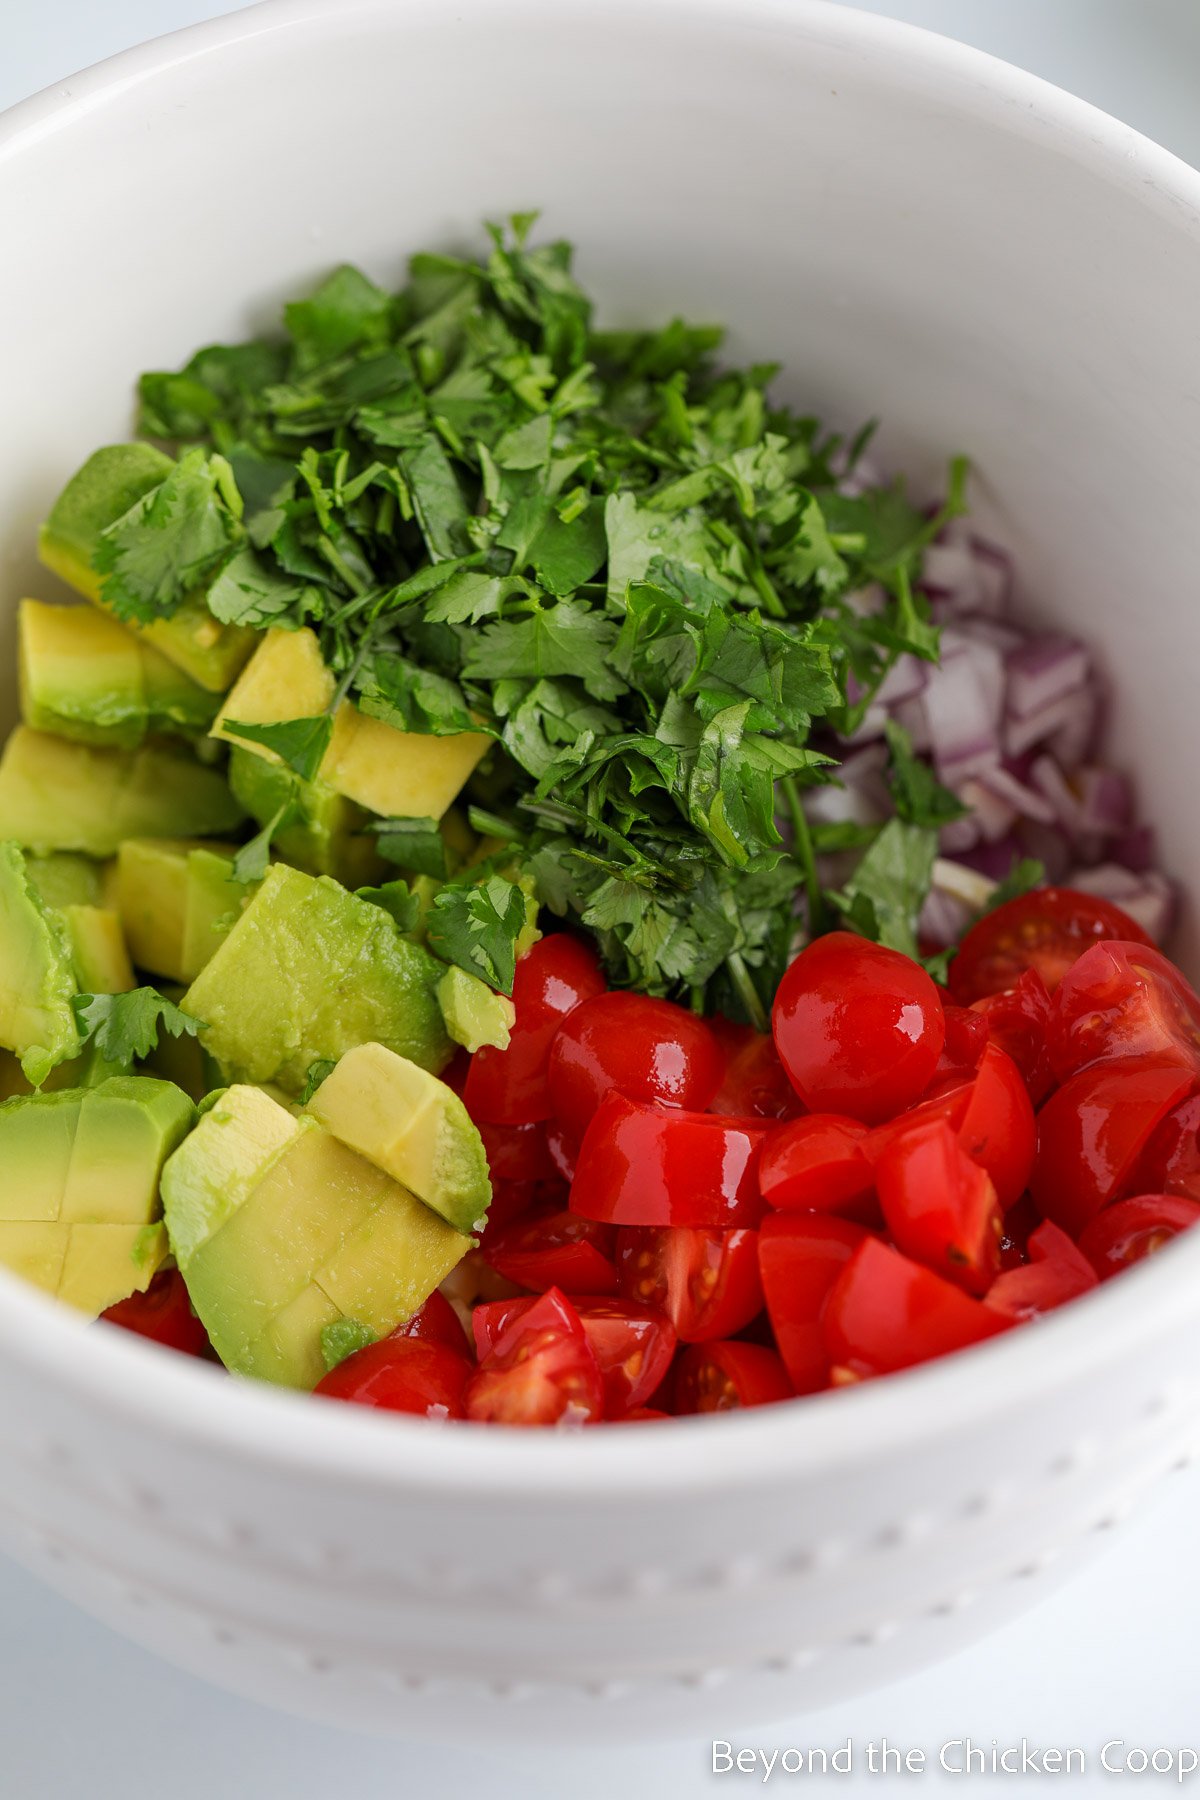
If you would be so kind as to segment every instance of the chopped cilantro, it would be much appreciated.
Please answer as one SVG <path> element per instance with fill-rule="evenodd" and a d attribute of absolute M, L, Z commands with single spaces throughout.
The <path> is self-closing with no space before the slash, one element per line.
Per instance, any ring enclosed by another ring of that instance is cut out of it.
<path fill-rule="evenodd" d="M 115 1064 L 126 1064 L 145 1057 L 157 1046 L 160 1029 L 175 1037 L 194 1036 L 204 1028 L 204 1023 L 183 1011 L 151 987 L 142 987 L 120 994 L 76 995 L 72 1003 L 78 1030 L 83 1044 L 94 1044 L 101 1057 Z"/>
<path fill-rule="evenodd" d="M 328 1373 L 356 1352 L 378 1341 L 378 1334 L 368 1325 L 355 1319 L 341 1318 L 321 1327 L 320 1340 L 321 1354 Z"/>
<path fill-rule="evenodd" d="M 305 1084 L 299 1098 L 299 1105 L 306 1106 L 318 1089 L 336 1067 L 336 1063 L 330 1059 L 316 1059 L 307 1068 Z"/>

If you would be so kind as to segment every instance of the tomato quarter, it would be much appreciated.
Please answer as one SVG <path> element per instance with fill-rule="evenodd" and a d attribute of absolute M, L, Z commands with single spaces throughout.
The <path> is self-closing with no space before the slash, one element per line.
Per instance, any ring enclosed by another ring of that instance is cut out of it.
<path fill-rule="evenodd" d="M 1173 964 L 1158 951 L 1136 942 L 1104 941 L 1093 946 L 1068 970 L 1055 994 L 1049 1034 L 1049 1050 L 1056 1077 L 1060 1082 L 1095 1062 L 1142 1055 L 1173 1057 L 1200 1073 L 1200 999 Z"/>
<path fill-rule="evenodd" d="M 597 1223 L 568 1210 L 535 1213 L 518 1218 L 488 1242 L 483 1253 L 490 1267 L 508 1281 L 539 1292 L 555 1286 L 573 1294 L 615 1294 L 619 1285 L 614 1261 L 615 1235 L 611 1226 Z"/>
<path fill-rule="evenodd" d="M 830 1364 L 821 1322 L 826 1300 L 843 1267 L 867 1235 L 863 1227 L 849 1220 L 818 1214 L 782 1214 L 766 1218 L 758 1235 L 759 1264 L 767 1310 L 776 1343 L 796 1394 L 817 1392 L 829 1384 Z"/>
<path fill-rule="evenodd" d="M 1002 1212 L 991 1178 L 964 1150 L 958 1136 L 944 1120 L 932 1119 L 914 1127 L 891 1142 L 876 1165 L 877 1190 L 888 1230 L 899 1249 L 974 1294 L 983 1294 L 999 1272 Z"/>
<path fill-rule="evenodd" d="M 1044 981 L 1034 968 L 1023 972 L 1012 987 L 974 1002 L 970 1010 L 983 1016 L 988 1029 L 989 1041 L 1006 1052 L 1017 1066 L 1035 1108 L 1041 1104 L 1054 1085 L 1054 1076 L 1050 1061 L 1048 1039 L 1052 1002 Z"/>
<path fill-rule="evenodd" d="M 1034 969 L 1052 994 L 1067 971 L 1084 952 L 1101 939 L 1120 939 L 1149 944 L 1150 940 L 1136 923 L 1116 906 L 1100 898 L 1071 889 L 1047 887 L 1018 896 L 991 911 L 966 933 L 950 965 L 949 986 L 954 999 L 965 1007 L 985 997 L 1012 989 L 1026 970 Z"/>
<path fill-rule="evenodd" d="M 760 1120 L 738 1120 L 716 1115 L 659 1109 L 610 1094 L 596 1113 L 581 1144 L 570 1200 L 572 1210 L 600 1222 L 649 1226 L 682 1225 L 727 1228 L 757 1224 L 764 1210 L 757 1179 L 757 1158 L 767 1127 Z"/>
<path fill-rule="evenodd" d="M 659 1229 L 625 1228 L 617 1234 L 617 1260 L 621 1294 L 637 1304 L 661 1312 L 671 1321 L 680 1342 L 695 1342 L 732 1335 L 747 1326 L 763 1306 L 757 1251 L 758 1233 L 745 1229 L 728 1231 L 675 1227 Z"/>
<path fill-rule="evenodd" d="M 762 1346 L 735 1341 L 714 1341 L 690 1346 L 681 1353 L 677 1367 L 674 1392 L 675 1412 L 681 1415 L 725 1411 L 774 1402 L 788 1398 L 793 1393 L 783 1364 L 777 1353 Z"/>
<path fill-rule="evenodd" d="M 603 1384 L 600 1371 L 577 1312 L 557 1289 L 550 1289 L 524 1310 L 508 1319 L 468 1384 L 465 1410 L 471 1420 L 520 1426 L 587 1423 L 599 1418 L 603 1410 Z"/>
<path fill-rule="evenodd" d="M 759 1159 L 759 1185 L 764 1198 L 773 1208 L 789 1210 L 813 1210 L 861 1217 L 873 1214 L 874 1172 L 863 1148 L 868 1129 L 857 1120 L 816 1112 L 778 1126 L 766 1138 Z"/>
<path fill-rule="evenodd" d="M 549 1118 L 553 1111 L 546 1077 L 551 1043 L 562 1020 L 583 1000 L 603 992 L 606 984 L 595 952 L 574 937 L 558 933 L 540 939 L 517 961 L 513 992 L 516 1019 L 506 1051 L 484 1046 L 471 1058 L 463 1089 L 463 1099 L 473 1119 L 497 1124 L 522 1125 Z"/>
<path fill-rule="evenodd" d="M 183 1278 L 176 1268 L 157 1272 L 144 1292 L 134 1294 L 110 1307 L 100 1316 L 104 1321 L 149 1339 L 163 1346 L 195 1356 L 205 1356 L 210 1349 L 207 1331 L 193 1311 Z"/>
<path fill-rule="evenodd" d="M 431 1339 L 393 1336 L 354 1352 L 325 1376 L 313 1390 L 321 1396 L 387 1410 L 421 1415 L 432 1418 L 463 1418 L 463 1398 L 472 1369 L 465 1355 Z"/>
<path fill-rule="evenodd" d="M 1015 1321 L 1036 1317 L 1094 1288 L 1097 1284 L 1096 1274 L 1087 1259 L 1065 1233 L 1050 1221 L 1045 1221 L 1030 1234 L 1028 1247 L 1031 1260 L 1028 1264 L 1006 1270 L 996 1280 L 985 1297 L 987 1305 Z"/>
<path fill-rule="evenodd" d="M 627 992 L 608 992 L 583 1001 L 562 1023 L 554 1038 L 548 1063 L 548 1086 L 554 1114 L 573 1136 L 581 1139 L 601 1102 L 612 1092 L 636 1101 L 702 1112 L 716 1094 L 724 1062 L 715 1036 L 708 1024 L 684 1008 L 667 1001 Z"/>
<path fill-rule="evenodd" d="M 1011 1323 L 952 1283 L 870 1236 L 856 1250 L 831 1289 L 824 1311 L 824 1331 L 831 1364 L 853 1376 L 862 1377 L 895 1372 L 981 1341 L 1008 1327 Z"/>
<path fill-rule="evenodd" d="M 1200 1204 L 1180 1196 L 1160 1194 L 1130 1197 L 1105 1208 L 1087 1225 L 1080 1238 L 1080 1247 L 1101 1279 L 1106 1279 L 1152 1254 L 1176 1236 L 1200 1222 Z"/>

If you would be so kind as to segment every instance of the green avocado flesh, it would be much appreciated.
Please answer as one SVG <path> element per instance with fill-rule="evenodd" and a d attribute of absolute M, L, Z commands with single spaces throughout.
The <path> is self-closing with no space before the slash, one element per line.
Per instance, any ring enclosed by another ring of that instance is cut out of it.
<path fill-rule="evenodd" d="M 30 726 L 82 742 L 126 749 L 136 748 L 152 732 L 196 737 L 206 732 L 216 710 L 217 698 L 194 682 L 165 657 L 103 611 L 85 606 L 60 607 L 25 599 L 18 610 L 19 669 L 23 720 Z"/>
<path fill-rule="evenodd" d="M 423 949 L 404 938 L 387 912 L 351 894 L 335 882 L 276 863 L 185 996 L 184 1009 L 207 1023 L 201 1041 L 233 1082 L 274 1083 L 291 1095 L 302 1092 L 313 1061 L 334 1060 L 357 1045 L 376 1041 L 434 1073 L 445 1065 L 452 1052 L 435 991 L 443 967 Z"/>
<path fill-rule="evenodd" d="M 102 859 L 114 856 L 125 838 L 164 835 L 202 837 L 227 833 L 246 816 L 221 774 L 182 752 L 152 742 L 130 751 L 89 746 L 22 726 L 12 731 L 0 761 L 0 839 L 11 839 L 36 852 L 75 851 Z"/>
<path fill-rule="evenodd" d="M 120 518 L 163 481 L 173 466 L 171 458 L 149 445 L 136 443 L 105 447 L 95 452 L 63 489 L 39 533 L 39 555 L 43 564 L 88 600 L 103 606 L 100 580 L 92 565 L 102 532 Z M 211 693 L 221 693 L 229 686 L 254 648 L 255 634 L 242 628 L 219 624 L 199 597 L 186 601 L 172 616 L 130 628 L 134 633 Z"/>
<path fill-rule="evenodd" d="M 458 1095 L 434 1075 L 376 1042 L 350 1049 L 309 1100 L 306 1110 L 342 1141 L 377 1165 L 463 1233 L 483 1230 L 492 1195 L 488 1162 L 481 1135 Z"/>
<path fill-rule="evenodd" d="M 14 1098 L 0 1104 L 0 1263 L 92 1316 L 147 1285 L 167 1253 L 167 1236 L 159 1220 L 159 1184 L 164 1162 L 189 1131 L 196 1112 L 190 1100 L 170 1083 L 141 1077 L 117 1077 L 94 1086 Z"/>
<path fill-rule="evenodd" d="M 62 915 L 44 903 L 28 876 L 20 849 L 12 841 L 0 843 L 0 1045 L 16 1053 L 31 1080 L 42 1080 L 52 1067 L 79 1053 L 80 1041 L 70 1003 L 78 989 L 70 935 Z"/>
<path fill-rule="evenodd" d="M 185 985 L 195 978 L 215 952 L 225 931 L 231 926 L 246 898 L 247 889 L 231 881 L 235 847 L 171 838 L 131 838 L 121 844 L 117 858 L 116 891 L 118 908 L 133 961 L 142 969 Z"/>
<path fill-rule="evenodd" d="M 161 1189 L 169 1238 L 192 1302 L 224 1364 L 236 1372 L 299 1388 L 312 1388 L 325 1372 L 320 1331 L 342 1319 L 355 1319 L 383 1337 L 418 1308 L 470 1247 L 469 1241 L 369 1159 L 359 1155 L 309 1116 L 295 1116 L 256 1087 L 233 1086 L 220 1097 L 165 1166 Z"/>

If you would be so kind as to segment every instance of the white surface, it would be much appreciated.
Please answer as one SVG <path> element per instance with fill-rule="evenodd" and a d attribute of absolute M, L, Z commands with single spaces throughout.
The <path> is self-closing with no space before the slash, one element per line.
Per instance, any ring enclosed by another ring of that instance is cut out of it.
<path fill-rule="evenodd" d="M 0 1708 L 3 1791 L 48 1800 L 79 1794 L 204 1793 L 322 1795 L 333 1785 L 373 1798 L 394 1792 L 465 1793 L 479 1779 L 489 1794 L 684 1794 L 709 1790 L 707 1743 L 577 1758 L 537 1750 L 503 1760 L 371 1745 L 290 1724 L 212 1695 L 76 1618 L 13 1572 L 5 1600 L 6 1676 Z M 1025 1621 L 934 1675 L 771 1733 L 768 1742 L 831 1744 L 880 1736 L 929 1748 L 968 1731 L 984 1743 L 1029 1738 L 1096 1751 L 1105 1738 L 1119 1736 L 1151 1746 L 1186 1741 L 1191 1710 L 1185 1671 L 1195 1662 L 1195 1604 L 1200 1583 L 1179 1578 L 1197 1495 L 1189 1477 L 1094 1575 Z M 992 34 L 976 39 L 1064 81 L 1154 130 L 1144 106 L 1154 91 L 1146 71 L 1166 9 L 1088 5 L 1089 57 L 1075 72 L 1061 40 L 1062 22 L 1083 12 L 1066 4 L 1036 8 L 1040 21 L 1052 11 L 1059 38 L 1039 61 L 1037 37 L 1014 40 L 1014 21 L 1034 22 L 1033 7 L 999 7 L 880 8 L 930 23 L 991 22 Z M 35 50 L 77 63 L 118 45 L 119 7 L 105 11 L 106 43 L 83 27 L 85 11 L 59 3 Z M 1139 56 L 1134 62 L 1116 42 L 1107 70 L 1096 61 L 1101 28 L 1116 17 Z M 130 37 L 198 15 L 130 9 Z M 1157 49 L 1178 95 L 1186 34 Z M 1174 116 L 1174 147 L 1197 154 L 1184 138 L 1188 123 L 1180 109 Z M 5 79 L 12 80 L 17 48 L 6 31 Z M 718 1694 L 712 1704 L 712 1733 L 723 1735 Z M 1121 74 L 1136 79 L 1121 104 Z M 44 60 L 26 85 L 50 75 Z M 74 12 L 81 22 L 76 34 L 63 23 Z M 28 17 L 18 29 L 18 38 L 33 31 Z M 36 1645 L 54 1645 L 39 1662 Z"/>

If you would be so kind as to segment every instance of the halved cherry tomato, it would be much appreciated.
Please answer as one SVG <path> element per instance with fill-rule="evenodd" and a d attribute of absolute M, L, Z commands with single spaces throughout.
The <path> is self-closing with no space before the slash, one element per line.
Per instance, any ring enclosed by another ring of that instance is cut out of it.
<path fill-rule="evenodd" d="M 464 1327 L 455 1309 L 441 1292 L 435 1289 L 417 1311 L 390 1334 L 391 1338 L 404 1337 L 439 1343 L 460 1354 L 466 1354 L 470 1348 Z"/>
<path fill-rule="evenodd" d="M 1083 953 L 1101 939 L 1122 939 L 1149 945 L 1150 939 L 1122 910 L 1104 899 L 1067 888 L 1047 887 L 1019 895 L 986 915 L 966 933 L 950 965 L 949 986 L 954 999 L 965 1007 L 984 997 L 1012 989 L 1026 969 L 1035 969 L 1051 994 L 1068 970 Z"/>
<path fill-rule="evenodd" d="M 1197 1074 L 1177 1063 L 1153 1058 L 1133 1058 L 1094 1065 L 1074 1075 L 1050 1097 L 1038 1116 L 1038 1148 L 1029 1187 L 1040 1212 L 1076 1238 L 1099 1209 L 1119 1196 L 1155 1128 L 1168 1112 L 1196 1088 Z"/>
<path fill-rule="evenodd" d="M 1029 1243 L 1030 1262 L 1024 1266 L 1010 1268 L 1000 1274 L 985 1297 L 985 1304 L 1015 1321 L 1039 1316 L 1095 1287 L 1097 1283 L 1095 1271 L 1071 1239 L 1048 1219 L 1030 1234 Z"/>
<path fill-rule="evenodd" d="M 506 1125 L 480 1120 L 477 1125 L 483 1141 L 493 1182 L 534 1182 L 558 1179 L 560 1174 L 548 1146 L 546 1124 L 540 1121 L 517 1125 Z"/>
<path fill-rule="evenodd" d="M 514 1425 L 583 1424 L 599 1418 L 603 1410 L 603 1384 L 599 1368 L 578 1314 L 560 1291 L 552 1288 L 507 1322 L 466 1387 L 466 1417 L 476 1421 Z"/>
<path fill-rule="evenodd" d="M 161 1270 L 154 1276 L 144 1292 L 134 1294 L 108 1308 L 100 1317 L 105 1321 L 170 1348 L 195 1356 L 205 1356 L 210 1349 L 207 1331 L 193 1311 L 183 1278 L 177 1269 Z"/>
<path fill-rule="evenodd" d="M 1141 1055 L 1171 1056 L 1200 1072 L 1200 999 L 1176 967 L 1156 950 L 1138 942 L 1103 941 L 1090 948 L 1065 975 L 1054 997 L 1048 1048 L 1058 1081 L 1096 1062 Z"/>
<path fill-rule="evenodd" d="M 568 934 L 557 933 L 541 939 L 517 961 L 513 992 L 516 1019 L 506 1051 L 484 1046 L 471 1059 L 462 1095 L 472 1119 L 517 1126 L 549 1118 L 553 1112 L 546 1077 L 550 1045 L 560 1023 L 580 1002 L 604 991 L 605 983 L 595 951 Z"/>
<path fill-rule="evenodd" d="M 1010 1056 L 1020 1072 L 1035 1108 L 1041 1104 L 1053 1087 L 1054 1079 L 1047 1042 L 1052 1004 L 1050 993 L 1036 969 L 1030 968 L 1023 972 L 1012 987 L 973 1002 L 971 1011 L 983 1016 L 988 1027 L 989 1039 Z"/>
<path fill-rule="evenodd" d="M 764 1306 L 757 1251 L 757 1233 L 749 1229 L 727 1231 L 676 1227 L 659 1229 L 625 1228 L 617 1233 L 617 1261 L 621 1293 L 636 1304 L 662 1313 L 671 1321 L 680 1342 L 698 1342 L 732 1335 L 745 1327 Z"/>
<path fill-rule="evenodd" d="M 959 1138 L 946 1121 L 933 1119 L 917 1125 L 891 1142 L 876 1165 L 877 1192 L 889 1231 L 898 1249 L 970 1292 L 981 1296 L 999 1273 L 1002 1211 L 993 1183 L 983 1168 L 966 1153 Z"/>
<path fill-rule="evenodd" d="M 485 1259 L 496 1273 L 520 1286 L 541 1292 L 554 1286 L 574 1294 L 615 1294 L 619 1285 L 615 1263 L 615 1234 L 611 1226 L 600 1224 L 566 1209 L 536 1213 L 518 1218 L 484 1246 Z"/>
<path fill-rule="evenodd" d="M 547 1150 L 557 1175 L 568 1184 L 573 1180 L 578 1153 L 578 1141 L 555 1120 L 549 1120 L 544 1127 Z"/>
<path fill-rule="evenodd" d="M 974 1077 L 937 1088 L 915 1107 L 873 1130 L 864 1142 L 865 1154 L 876 1163 L 892 1144 L 917 1126 L 941 1118 L 957 1132 L 964 1151 L 988 1173 L 1003 1209 L 1015 1203 L 1027 1186 L 1036 1148 L 1035 1119 L 1027 1091 L 1015 1064 L 998 1045 L 988 1043 Z"/>
<path fill-rule="evenodd" d="M 787 1119 L 799 1115 L 804 1108 L 784 1069 L 772 1038 L 749 1025 L 736 1024 L 718 1015 L 710 1023 L 724 1056 L 724 1067 L 720 1085 L 709 1106 L 710 1111 L 726 1115 L 772 1119 Z"/>
<path fill-rule="evenodd" d="M 1101 1279 L 1107 1279 L 1154 1253 L 1173 1238 L 1200 1222 L 1200 1204 L 1181 1196 L 1164 1194 L 1144 1194 L 1118 1201 L 1107 1207 L 1092 1219 L 1081 1235 L 1079 1247 Z"/>
<path fill-rule="evenodd" d="M 862 1226 L 842 1218 L 813 1213 L 769 1215 L 758 1233 L 758 1256 L 764 1296 L 776 1344 L 796 1394 L 808 1394 L 828 1387 L 830 1378 L 829 1357 L 821 1325 L 825 1302 L 839 1274 L 866 1234 Z"/>
<path fill-rule="evenodd" d="M 944 995 L 943 1009 L 946 1031 L 943 1049 L 933 1079 L 968 1078 L 976 1070 L 989 1041 L 988 1021 L 977 1012 L 957 1006 Z"/>
<path fill-rule="evenodd" d="M 757 1184 L 757 1157 L 768 1127 L 761 1121 L 666 1109 L 630 1101 L 615 1093 L 606 1098 L 590 1123 L 581 1145 L 570 1200 L 572 1210 L 600 1222 L 649 1226 L 682 1225 L 730 1228 L 757 1224 L 765 1208 Z"/>
<path fill-rule="evenodd" d="M 675 1411 L 680 1415 L 716 1412 L 765 1404 L 789 1398 L 792 1392 L 784 1366 L 777 1353 L 761 1346 L 735 1341 L 713 1341 L 689 1346 L 682 1353 L 677 1364 L 674 1393 Z"/>
<path fill-rule="evenodd" d="M 824 1331 L 835 1380 L 841 1370 L 852 1379 L 895 1372 L 983 1340 L 1007 1328 L 1011 1322 L 938 1275 L 870 1236 L 858 1247 L 835 1282 L 824 1307 Z"/>
<path fill-rule="evenodd" d="M 759 1184 L 763 1197 L 774 1209 L 807 1210 L 845 1214 L 853 1217 L 870 1216 L 873 1207 L 874 1173 L 863 1147 L 868 1129 L 861 1122 L 834 1114 L 812 1113 L 774 1128 L 765 1139 L 759 1158 Z"/>
<path fill-rule="evenodd" d="M 448 1349 L 444 1343 L 428 1339 L 392 1336 L 356 1351 L 324 1376 L 313 1391 L 325 1397 L 388 1410 L 437 1418 L 463 1418 L 464 1395 L 472 1370 L 465 1354 Z"/>
<path fill-rule="evenodd" d="M 1200 1093 L 1186 1099 L 1168 1113 L 1151 1136 L 1131 1178 L 1130 1185 L 1136 1193 L 1177 1194 L 1200 1200 Z"/>
<path fill-rule="evenodd" d="M 625 1299 L 589 1298 L 573 1301 L 600 1369 L 605 1391 L 605 1415 L 610 1418 L 622 1417 L 648 1402 L 668 1373 L 676 1346 L 675 1332 L 669 1321 L 660 1313 L 645 1309 Z"/>
<path fill-rule="evenodd" d="M 929 1085 L 944 1045 L 945 1025 L 939 993 L 927 973 L 912 959 L 847 932 L 835 932 L 814 941 L 794 960 L 782 978 L 773 1007 L 773 1031 L 780 1057 L 795 1088 L 810 1110 L 842 1113 L 875 1124 L 914 1103 Z"/>
<path fill-rule="evenodd" d="M 614 1092 L 639 1102 L 702 1112 L 716 1093 L 724 1064 L 715 1036 L 704 1020 L 672 1002 L 629 992 L 607 992 L 582 1002 L 562 1023 L 551 1046 L 547 1078 L 554 1115 L 579 1140 L 603 1100 Z"/>

